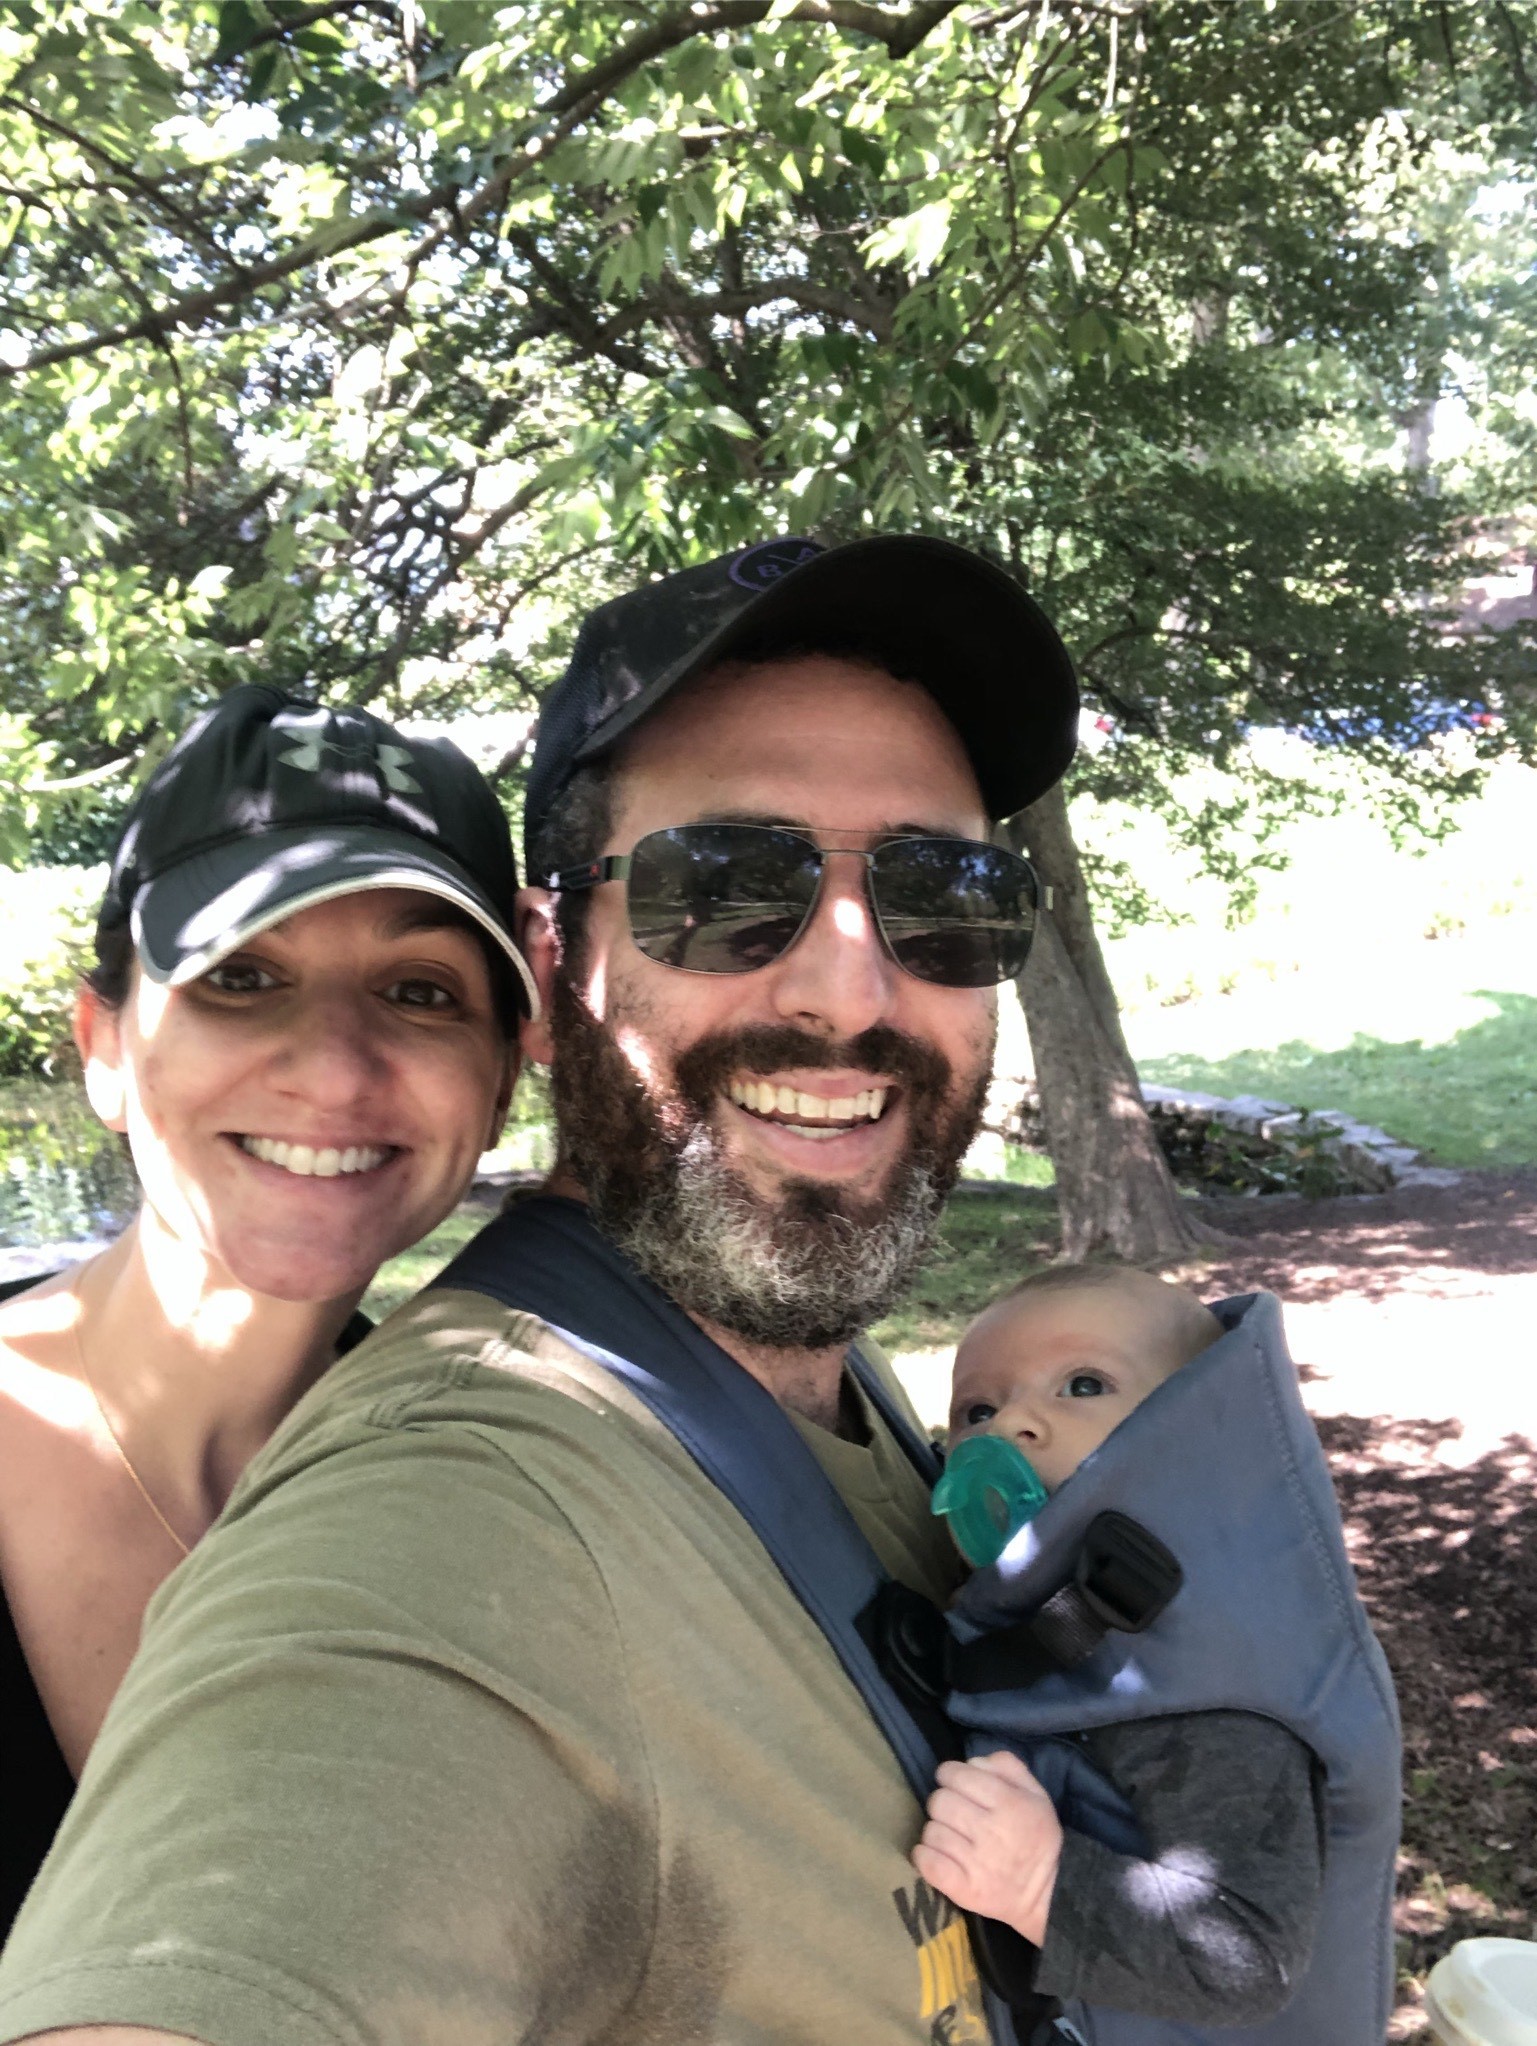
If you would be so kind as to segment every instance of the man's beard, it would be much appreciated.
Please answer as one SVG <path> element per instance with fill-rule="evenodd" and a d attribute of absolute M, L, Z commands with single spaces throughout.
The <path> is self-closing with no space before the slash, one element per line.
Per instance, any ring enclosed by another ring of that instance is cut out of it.
<path fill-rule="evenodd" d="M 753 1344 L 778 1349 L 820 1349 L 844 1344 L 895 1304 L 933 1243 L 942 1209 L 983 1112 L 992 1050 L 953 1100 L 952 1066 L 932 1045 L 881 1025 L 845 1042 L 831 1042 L 791 1026 L 755 1026 L 703 1036 L 677 1057 L 670 1089 L 651 1091 L 563 975 L 557 978 L 549 1017 L 555 1046 L 551 1078 L 562 1162 L 581 1183 L 598 1226 L 656 1286 L 693 1315 Z M 901 1088 L 907 1114 L 908 1139 L 878 1195 L 861 1201 L 839 1186 L 808 1178 L 786 1180 L 777 1198 L 760 1195 L 728 1163 L 714 1123 L 730 1077 L 795 1069 L 858 1069 L 888 1077 Z"/>

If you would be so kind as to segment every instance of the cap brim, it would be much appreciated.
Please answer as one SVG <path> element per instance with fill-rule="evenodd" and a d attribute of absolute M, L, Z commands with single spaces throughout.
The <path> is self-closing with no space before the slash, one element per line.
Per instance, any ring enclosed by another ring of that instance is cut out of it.
<path fill-rule="evenodd" d="M 719 662 L 774 647 L 854 648 L 927 687 L 955 726 L 971 758 L 988 812 L 995 820 L 1012 815 L 1052 788 L 1070 764 L 1077 742 L 1079 696 L 1071 659 L 1049 618 L 1012 577 L 962 546 L 924 535 L 879 535 L 824 551 L 764 590 L 589 735 L 575 759 L 588 760 L 606 751 L 675 689 Z"/>
<path fill-rule="evenodd" d="M 195 855 L 160 874 L 141 889 L 133 906 L 132 929 L 138 958 L 147 978 L 175 988 L 197 978 L 271 926 L 305 909 L 349 895 L 392 887 L 433 895 L 459 908 L 492 940 L 514 968 L 529 1017 L 537 1018 L 541 1009 L 533 976 L 496 907 L 459 866 L 408 834 L 354 826 L 299 826 L 232 841 Z"/>

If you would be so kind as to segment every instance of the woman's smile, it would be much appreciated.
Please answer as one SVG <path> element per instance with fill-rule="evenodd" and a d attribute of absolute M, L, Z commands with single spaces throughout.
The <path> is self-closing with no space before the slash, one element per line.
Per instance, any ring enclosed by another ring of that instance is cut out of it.
<path fill-rule="evenodd" d="M 295 1176 L 324 1179 L 373 1173 L 399 1154 L 402 1147 L 361 1142 L 338 1144 L 314 1144 L 264 1136 L 238 1135 L 231 1139 L 246 1156 Z"/>

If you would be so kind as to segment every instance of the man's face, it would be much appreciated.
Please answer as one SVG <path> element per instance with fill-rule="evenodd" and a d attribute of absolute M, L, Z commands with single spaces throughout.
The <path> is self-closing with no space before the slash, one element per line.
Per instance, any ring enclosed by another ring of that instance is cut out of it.
<path fill-rule="evenodd" d="M 833 856 L 807 928 L 779 959 L 748 974 L 706 975 L 680 971 L 644 957 L 631 940 L 622 883 L 594 890 L 583 940 L 551 991 L 550 1034 L 562 1163 L 590 1198 L 597 1219 L 656 1282 L 693 1313 L 751 1342 L 815 1349 L 844 1341 L 895 1299 L 930 1241 L 940 1207 L 978 1122 L 993 1051 L 995 992 L 921 983 L 886 954 L 872 920 L 863 860 Z M 650 830 L 710 819 L 794 825 L 828 847 L 859 850 L 901 830 L 985 837 L 989 828 L 974 775 L 957 735 L 924 689 L 840 658 L 808 656 L 718 673 L 685 690 L 639 726 L 616 760 L 614 819 L 605 852 L 627 852 Z"/>

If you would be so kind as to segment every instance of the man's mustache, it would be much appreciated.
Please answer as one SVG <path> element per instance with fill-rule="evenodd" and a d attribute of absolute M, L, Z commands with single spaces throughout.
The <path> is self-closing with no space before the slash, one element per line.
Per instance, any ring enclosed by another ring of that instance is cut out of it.
<path fill-rule="evenodd" d="M 680 1093 L 697 1104 L 716 1092 L 727 1079 L 740 1074 L 768 1075 L 789 1069 L 834 1069 L 863 1071 L 898 1083 L 914 1093 L 943 1093 L 951 1078 L 951 1065 L 935 1048 L 886 1025 L 877 1025 L 849 1039 L 833 1039 L 787 1025 L 748 1025 L 734 1031 L 720 1031 L 699 1039 L 677 1058 L 676 1077 Z"/>

